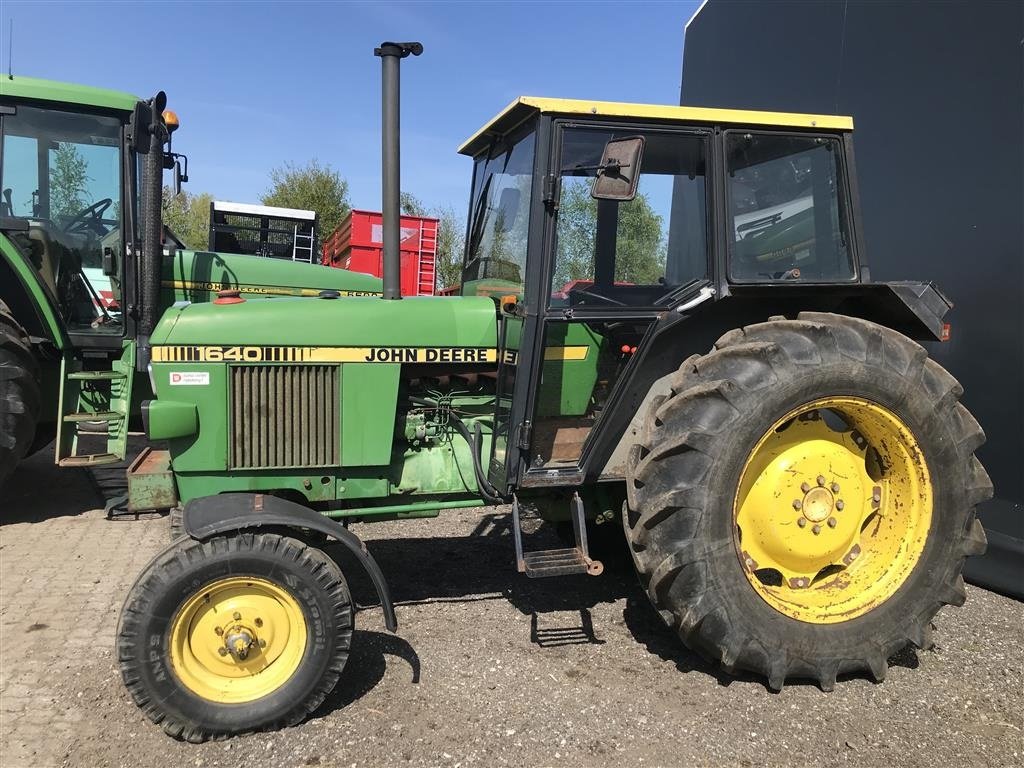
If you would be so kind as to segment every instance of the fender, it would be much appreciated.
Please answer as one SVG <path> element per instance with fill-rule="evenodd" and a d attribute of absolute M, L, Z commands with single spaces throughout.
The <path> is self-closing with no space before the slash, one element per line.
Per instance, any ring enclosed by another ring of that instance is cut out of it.
<path fill-rule="evenodd" d="M 233 493 L 194 499 L 186 503 L 183 512 L 184 531 L 193 538 L 202 541 L 223 533 L 267 526 L 310 529 L 325 534 L 347 547 L 356 557 L 372 581 L 384 612 L 385 625 L 390 632 L 397 632 L 398 623 L 388 585 L 380 568 L 361 540 L 339 523 L 303 505 L 277 497 L 259 494 Z"/>

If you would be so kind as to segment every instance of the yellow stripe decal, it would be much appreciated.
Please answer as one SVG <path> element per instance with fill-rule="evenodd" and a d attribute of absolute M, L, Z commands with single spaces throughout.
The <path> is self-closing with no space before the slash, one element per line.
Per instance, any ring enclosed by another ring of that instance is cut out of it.
<path fill-rule="evenodd" d="M 277 286 L 268 286 L 241 284 L 227 284 L 216 282 L 208 282 L 173 280 L 164 280 L 161 287 L 182 290 L 201 291 L 215 293 L 221 290 L 237 290 L 243 293 L 262 295 L 316 297 L 324 290 L 335 290 L 341 296 L 381 296 L 381 292 L 338 289 L 330 288 L 308 288 Z"/>
<path fill-rule="evenodd" d="M 169 345 L 152 347 L 152 362 L 176 362 L 217 363 L 222 362 L 245 363 L 288 362 L 307 363 L 493 363 L 497 361 L 497 349 L 482 347 L 295 347 L 273 346 L 189 346 Z M 565 347 L 550 347 L 545 350 L 544 360 L 582 361 L 586 359 L 589 349 L 586 345 Z M 516 363 L 516 352 L 506 352 L 506 362 Z"/>

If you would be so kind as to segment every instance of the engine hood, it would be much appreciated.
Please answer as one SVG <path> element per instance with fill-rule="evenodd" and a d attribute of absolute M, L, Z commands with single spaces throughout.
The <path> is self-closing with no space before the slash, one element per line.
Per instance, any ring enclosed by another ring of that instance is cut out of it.
<path fill-rule="evenodd" d="M 494 301 L 486 297 L 412 297 L 388 302 L 378 297 L 355 297 L 339 299 L 303 298 L 277 298 L 230 304 L 201 303 L 178 307 L 166 313 L 152 336 L 153 345 L 188 347 L 358 347 L 434 347 L 495 348 L 497 340 L 497 315 Z"/>
<path fill-rule="evenodd" d="M 205 251 L 178 250 L 165 255 L 162 273 L 163 302 L 168 305 L 178 301 L 209 302 L 222 289 L 236 289 L 246 298 L 262 296 L 316 296 L 323 290 L 336 290 L 344 296 L 365 295 L 381 295 L 383 282 L 375 276 L 312 264 L 246 255 L 217 253 Z"/>

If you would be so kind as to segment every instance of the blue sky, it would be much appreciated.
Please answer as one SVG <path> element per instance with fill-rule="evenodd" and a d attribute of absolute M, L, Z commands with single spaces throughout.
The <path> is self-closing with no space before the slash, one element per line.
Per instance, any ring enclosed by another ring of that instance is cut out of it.
<path fill-rule="evenodd" d="M 222 199 L 255 203 L 268 186 L 269 170 L 286 162 L 302 164 L 314 157 L 337 168 L 348 182 L 353 206 L 380 209 L 380 65 L 371 50 L 383 40 L 420 40 L 425 54 L 402 62 L 403 187 L 431 206 L 449 204 L 464 214 L 470 178 L 470 161 L 455 153 L 456 146 L 519 94 L 678 104 L 684 25 L 700 3 L 696 0 L 681 2 L 348 3 L 256 2 L 85 2 L 0 1 L 0 60 L 6 70 L 9 20 L 14 21 L 13 72 L 123 90 L 146 96 L 163 88 L 182 122 L 174 148 L 190 156 L 190 192 L 208 191 Z M 45 28 L 45 45 L 28 36 Z M 141 30 L 153 30 L 153 43 L 144 42 Z"/>

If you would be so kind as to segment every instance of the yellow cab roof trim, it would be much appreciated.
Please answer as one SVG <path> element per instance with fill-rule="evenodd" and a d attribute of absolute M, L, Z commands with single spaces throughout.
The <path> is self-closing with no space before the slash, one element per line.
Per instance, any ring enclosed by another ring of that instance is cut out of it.
<path fill-rule="evenodd" d="M 472 156 L 485 147 L 484 138 L 492 133 L 505 134 L 535 113 L 552 113 L 568 115 L 580 115 L 723 124 L 736 124 L 848 131 L 853 129 L 853 117 L 844 116 L 711 108 L 565 99 L 523 96 L 515 100 L 459 147 L 459 153 Z"/>

